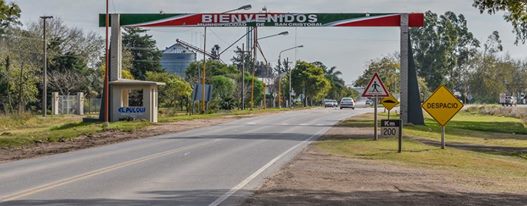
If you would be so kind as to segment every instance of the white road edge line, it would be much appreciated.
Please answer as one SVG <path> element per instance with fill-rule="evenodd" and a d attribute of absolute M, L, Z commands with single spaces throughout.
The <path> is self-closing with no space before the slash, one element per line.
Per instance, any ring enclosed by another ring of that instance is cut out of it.
<path fill-rule="evenodd" d="M 276 162 L 286 155 L 300 146 L 309 142 L 315 138 L 320 136 L 321 134 L 325 132 L 330 128 L 332 127 L 328 127 L 328 128 L 323 129 L 316 133 L 311 136 L 307 139 L 290 148 L 273 159 L 242 181 L 237 185 L 221 196 L 217 198 L 214 202 L 208 205 L 211 206 L 217 206 L 219 205 L 239 190 L 246 186 L 249 183 L 264 171 L 274 164 Z"/>

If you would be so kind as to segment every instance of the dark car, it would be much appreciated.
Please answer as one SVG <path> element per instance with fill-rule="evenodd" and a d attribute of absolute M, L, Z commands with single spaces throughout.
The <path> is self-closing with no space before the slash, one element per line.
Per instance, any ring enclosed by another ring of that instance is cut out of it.
<path fill-rule="evenodd" d="M 340 104 L 340 109 L 346 108 L 350 108 L 354 109 L 355 107 L 355 103 L 353 99 L 354 98 L 349 97 L 345 97 L 341 99 Z"/>

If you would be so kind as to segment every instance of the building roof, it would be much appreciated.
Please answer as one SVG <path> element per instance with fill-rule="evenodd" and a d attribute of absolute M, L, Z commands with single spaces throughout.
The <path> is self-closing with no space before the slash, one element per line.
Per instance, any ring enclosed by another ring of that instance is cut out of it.
<path fill-rule="evenodd" d="M 145 81 L 139 80 L 121 79 L 118 80 L 109 82 L 109 84 L 114 85 L 126 85 L 135 86 L 139 85 L 140 86 L 145 85 L 149 86 L 153 85 L 160 86 L 167 85 L 163 82 Z"/>
<path fill-rule="evenodd" d="M 194 53 L 195 55 L 195 52 L 189 49 L 185 46 L 179 43 L 176 43 L 169 47 L 167 47 L 164 51 L 163 49 L 163 53 Z"/>

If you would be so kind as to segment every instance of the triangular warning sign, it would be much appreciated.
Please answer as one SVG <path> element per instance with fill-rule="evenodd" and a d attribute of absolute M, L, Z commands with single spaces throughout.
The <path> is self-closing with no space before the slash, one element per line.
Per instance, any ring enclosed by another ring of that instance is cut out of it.
<path fill-rule="evenodd" d="M 379 77 L 377 73 L 376 72 L 365 89 L 362 95 L 364 97 L 372 97 L 376 96 L 379 97 L 388 97 L 389 95 L 389 93 L 385 87 L 382 81 Z"/>

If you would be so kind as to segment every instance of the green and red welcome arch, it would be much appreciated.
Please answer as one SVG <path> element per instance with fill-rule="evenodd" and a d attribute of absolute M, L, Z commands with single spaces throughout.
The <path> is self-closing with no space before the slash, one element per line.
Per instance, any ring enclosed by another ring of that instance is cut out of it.
<path fill-rule="evenodd" d="M 125 26 L 148 27 L 245 27 L 249 26 L 268 27 L 397 27 L 401 25 L 401 13 L 207 13 L 185 14 L 154 14 L 139 13 L 135 14 L 120 14 L 120 25 Z M 422 27 L 424 24 L 424 13 L 409 13 L 409 27 Z M 99 26 L 105 27 L 105 14 L 99 14 Z"/>

